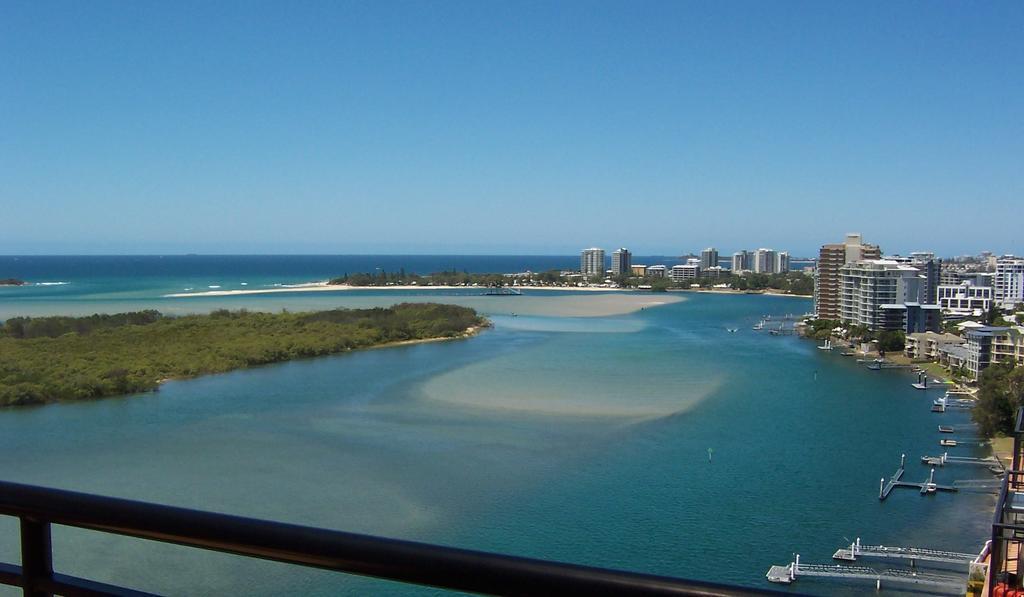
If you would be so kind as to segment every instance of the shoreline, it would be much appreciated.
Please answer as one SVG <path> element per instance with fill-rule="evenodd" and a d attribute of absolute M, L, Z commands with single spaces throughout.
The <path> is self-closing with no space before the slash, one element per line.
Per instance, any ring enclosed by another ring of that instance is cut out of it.
<path fill-rule="evenodd" d="M 344 292 L 357 291 L 424 290 L 428 291 L 439 290 L 481 290 L 487 288 L 479 286 L 431 286 L 409 285 L 372 286 L 333 285 L 326 282 L 313 282 L 279 287 L 256 289 L 213 290 L 164 294 L 159 298 L 187 298 L 241 296 L 267 294 L 308 292 L 329 292 L 333 291 Z M 603 292 L 637 292 L 660 294 L 647 289 L 599 287 L 523 286 L 514 288 L 527 291 Z M 667 289 L 668 294 L 682 292 L 733 295 L 750 295 L 773 296 L 796 298 L 812 298 L 814 296 L 762 291 L 746 291 L 722 289 L 714 290 L 692 289 Z"/>
<path fill-rule="evenodd" d="M 376 286 L 331 285 L 325 282 L 311 283 L 260 289 L 215 290 L 164 294 L 159 298 L 181 298 L 238 296 L 264 294 L 307 292 L 328 292 L 332 291 L 345 292 L 352 291 L 429 290 L 483 290 L 487 287 L 477 286 L 453 286 L 449 285 L 439 286 L 404 285 Z M 513 287 L 522 290 L 546 290 L 596 292 L 632 292 L 638 289 L 624 288 L 584 287 L 556 287 L 552 286 L 538 287 L 531 287 Z"/>
<path fill-rule="evenodd" d="M 490 320 L 486 320 L 483 324 L 469 327 L 457 336 L 426 338 L 396 341 L 367 347 L 357 348 L 329 354 L 277 361 L 251 366 L 247 366 L 216 373 L 206 373 L 193 376 L 175 376 L 157 380 L 157 386 L 148 392 L 142 393 L 158 392 L 165 383 L 173 381 L 183 381 L 196 379 L 210 375 L 219 375 L 261 367 L 271 366 L 295 361 L 316 359 L 357 352 L 431 343 L 469 339 L 478 335 L 485 329 L 494 326 Z M 101 400 L 107 398 L 124 398 L 133 394 L 122 394 L 95 398 L 95 400 Z M 61 400 L 48 404 L 61 404 Z"/>

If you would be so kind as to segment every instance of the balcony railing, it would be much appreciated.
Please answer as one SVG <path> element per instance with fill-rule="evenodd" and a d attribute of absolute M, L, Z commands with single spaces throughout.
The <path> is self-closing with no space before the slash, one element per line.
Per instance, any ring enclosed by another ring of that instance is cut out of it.
<path fill-rule="evenodd" d="M 20 587 L 27 596 L 61 595 L 82 596 L 147 594 L 135 590 L 56 573 L 52 564 L 51 525 L 55 524 L 322 569 L 465 592 L 504 595 L 725 595 L 776 594 L 765 590 L 547 561 L 321 529 L 0 481 L 0 515 L 20 518 L 21 566 L 0 563 L 0 583 Z"/>
<path fill-rule="evenodd" d="M 993 518 L 990 560 L 988 579 L 989 594 L 993 594 L 998 584 L 1016 589 L 1020 587 L 1022 579 L 1020 565 L 1024 542 L 1024 512 L 1016 498 L 1019 493 L 1024 492 L 1024 446 L 1024 408 L 1017 410 L 1013 434 L 1014 438 L 1011 465 L 1005 476 L 1000 492 Z"/>

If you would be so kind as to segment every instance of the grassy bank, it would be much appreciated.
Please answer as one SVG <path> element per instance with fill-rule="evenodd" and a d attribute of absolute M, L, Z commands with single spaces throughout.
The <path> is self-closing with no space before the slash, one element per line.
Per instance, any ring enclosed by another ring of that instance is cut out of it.
<path fill-rule="evenodd" d="M 401 342 L 458 337 L 485 323 L 474 310 L 455 305 L 423 304 L 402 304 L 387 308 L 340 310 L 306 313 L 265 313 L 217 311 L 208 315 L 166 317 L 154 311 L 75 318 L 68 317 L 14 318 L 0 326 L 0 407 L 97 398 L 152 390 L 168 378 L 185 378 L 300 358 L 319 356 Z"/>

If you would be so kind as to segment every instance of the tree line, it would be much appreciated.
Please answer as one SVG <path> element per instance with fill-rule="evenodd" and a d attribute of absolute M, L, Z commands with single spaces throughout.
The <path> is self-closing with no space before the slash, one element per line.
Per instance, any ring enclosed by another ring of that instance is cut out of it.
<path fill-rule="evenodd" d="M 165 379 L 190 377 L 306 357 L 326 355 L 400 341 L 457 337 L 469 328 L 486 324 L 473 309 L 452 305 L 406 303 L 386 308 L 336 310 L 310 313 L 263 313 L 220 310 L 209 314 L 172 317 L 153 311 L 83 317 L 14 318 L 0 326 L 0 407 L 97 398 L 154 390 Z"/>

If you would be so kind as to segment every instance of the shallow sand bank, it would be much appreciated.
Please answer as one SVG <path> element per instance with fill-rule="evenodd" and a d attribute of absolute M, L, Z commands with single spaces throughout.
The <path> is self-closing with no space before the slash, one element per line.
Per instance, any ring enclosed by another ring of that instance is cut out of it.
<path fill-rule="evenodd" d="M 477 294 L 446 294 L 445 291 L 465 291 L 467 287 L 383 287 L 389 289 L 420 291 L 412 294 L 375 293 L 376 288 L 357 288 L 320 285 L 259 290 L 215 291 L 183 295 L 166 295 L 166 299 L 178 309 L 185 306 L 202 306 L 201 312 L 220 308 L 274 311 L 284 308 L 298 310 L 322 310 L 338 308 L 361 308 L 389 306 L 399 302 L 436 302 L 470 307 L 485 315 L 528 315 L 562 317 L 603 317 L 627 314 L 646 309 L 687 300 L 685 296 L 662 293 L 627 292 L 584 292 L 568 294 L 532 293 L 514 296 L 484 296 Z M 214 300 L 202 301 L 181 300 L 199 296 Z M 333 294 L 323 291 L 338 291 Z"/>

